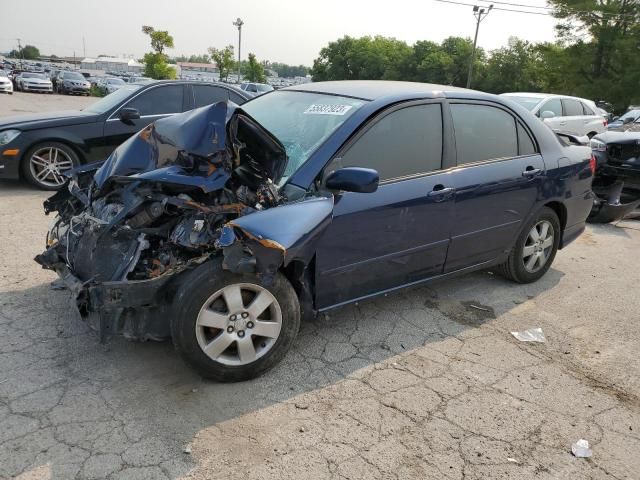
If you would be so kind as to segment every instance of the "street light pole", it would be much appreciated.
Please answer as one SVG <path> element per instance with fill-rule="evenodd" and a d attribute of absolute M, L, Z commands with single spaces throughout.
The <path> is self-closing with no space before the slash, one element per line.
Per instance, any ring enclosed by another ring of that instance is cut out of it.
<path fill-rule="evenodd" d="M 238 17 L 234 23 L 233 21 L 233 25 L 237 27 L 239 36 L 238 41 L 238 60 L 237 73 L 238 83 L 240 83 L 241 57 L 241 30 L 244 23 L 241 18 Z"/>
<path fill-rule="evenodd" d="M 470 88 L 472 79 L 473 72 L 473 68 L 475 61 L 477 43 L 479 28 L 481 22 L 489 13 L 493 7 L 493 3 L 486 10 L 477 6 L 473 6 L 473 12 L 474 16 L 477 20 L 474 40 L 472 53 L 469 65 L 468 72 L 468 76 L 467 81 L 466 88 Z"/>

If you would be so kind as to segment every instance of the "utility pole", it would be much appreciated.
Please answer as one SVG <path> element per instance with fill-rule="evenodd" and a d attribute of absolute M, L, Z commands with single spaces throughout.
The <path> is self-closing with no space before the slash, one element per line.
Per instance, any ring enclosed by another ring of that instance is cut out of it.
<path fill-rule="evenodd" d="M 475 61 L 477 43 L 479 28 L 481 22 L 489 13 L 493 7 L 493 3 L 486 10 L 477 6 L 473 6 L 473 14 L 477 21 L 476 26 L 473 48 L 468 70 L 468 76 L 467 81 L 466 88 L 470 88 L 472 79 L 473 72 L 473 68 Z"/>
<path fill-rule="evenodd" d="M 232 24 L 238 28 L 239 35 L 238 44 L 238 60 L 237 73 L 238 83 L 240 83 L 241 78 L 240 74 L 241 66 L 241 30 L 244 23 L 241 19 L 241 18 L 238 17 L 234 23 Z"/>
<path fill-rule="evenodd" d="M 17 38 L 18 46 L 18 50 L 20 61 L 20 68 L 22 68 L 22 62 L 23 54 L 21 44 L 21 39 L 19 38 Z"/>
<path fill-rule="evenodd" d="M 86 58 L 86 49 L 85 38 L 83 35 L 82 39 L 83 43 L 83 57 Z"/>

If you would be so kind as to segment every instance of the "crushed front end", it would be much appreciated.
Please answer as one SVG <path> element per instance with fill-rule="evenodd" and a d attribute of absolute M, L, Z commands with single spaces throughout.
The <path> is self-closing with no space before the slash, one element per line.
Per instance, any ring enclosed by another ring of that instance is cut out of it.
<path fill-rule="evenodd" d="M 627 132 L 607 132 L 594 137 L 591 141 L 591 146 L 596 162 L 596 173 L 593 183 L 593 190 L 596 196 L 592 210 L 588 220 L 593 223 L 607 223 L 619 220 L 630 214 L 640 207 L 640 132 Z"/>
<path fill-rule="evenodd" d="M 45 213 L 58 212 L 47 235 L 47 249 L 35 259 L 42 267 L 56 271 L 64 285 L 70 290 L 80 313 L 105 341 L 111 334 L 122 334 L 134 340 L 162 339 L 170 336 L 169 318 L 172 313 L 172 298 L 182 275 L 197 265 L 217 257 L 222 261 L 222 246 L 219 241 L 224 225 L 247 214 L 271 208 L 284 202 L 274 184 L 283 174 L 286 164 L 284 146 L 239 108 L 223 102 L 155 122 L 125 142 L 101 165 L 88 165 L 71 172 L 67 187 L 44 202 Z"/>

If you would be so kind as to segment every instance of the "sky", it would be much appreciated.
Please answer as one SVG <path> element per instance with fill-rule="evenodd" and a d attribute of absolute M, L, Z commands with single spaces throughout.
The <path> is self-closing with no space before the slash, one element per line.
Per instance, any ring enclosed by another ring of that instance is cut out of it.
<path fill-rule="evenodd" d="M 132 55 L 138 58 L 151 49 L 147 38 L 141 31 L 141 25 L 150 25 L 159 30 L 168 30 L 174 37 L 175 48 L 166 52 L 170 55 L 206 53 L 207 47 L 213 46 L 219 48 L 232 44 L 237 48 L 238 32 L 232 23 L 239 16 L 245 22 L 242 31 L 242 58 L 252 51 L 258 59 L 311 66 L 323 46 L 343 36 L 383 35 L 397 38 L 411 44 L 418 40 L 440 41 L 449 36 L 473 37 L 475 26 L 472 7 L 441 3 L 434 0 L 315 0 L 232 0 L 227 2 L 212 0 L 63 0 L 55 3 L 50 0 L 9 1 L 0 0 L 3 20 L 0 24 L 0 53 L 17 47 L 17 37 L 23 44 L 33 44 L 44 54 L 63 56 L 83 56 L 83 37 L 87 56 L 94 57 L 100 54 L 117 56 Z M 554 19 L 549 16 L 524 14 L 493 10 L 481 24 L 478 45 L 486 50 L 505 46 L 512 35 L 533 42 L 554 40 Z M 503 0 L 515 3 L 545 6 L 545 0 Z M 489 4 L 478 0 L 459 0 L 465 3 Z"/>

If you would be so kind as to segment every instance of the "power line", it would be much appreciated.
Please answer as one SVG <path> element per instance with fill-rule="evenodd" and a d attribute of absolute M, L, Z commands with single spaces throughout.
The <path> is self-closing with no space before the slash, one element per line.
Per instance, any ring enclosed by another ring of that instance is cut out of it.
<path fill-rule="evenodd" d="M 618 17 L 625 17 L 638 18 L 640 14 L 625 13 L 594 12 L 579 10 L 567 10 L 568 13 L 572 15 L 583 14 L 590 14 L 594 13 L 612 19 Z M 497 10 L 518 13 L 548 16 L 554 16 L 553 11 L 545 12 L 539 12 L 516 9 L 509 9 L 501 7 L 493 7 L 493 10 Z M 522 4 L 498 1 L 484 0 L 488 3 L 512 6 L 553 10 L 553 7 L 531 6 Z M 467 6 L 475 6 L 473 4 L 451 0 L 434 0 L 438 2 L 458 5 Z"/>

